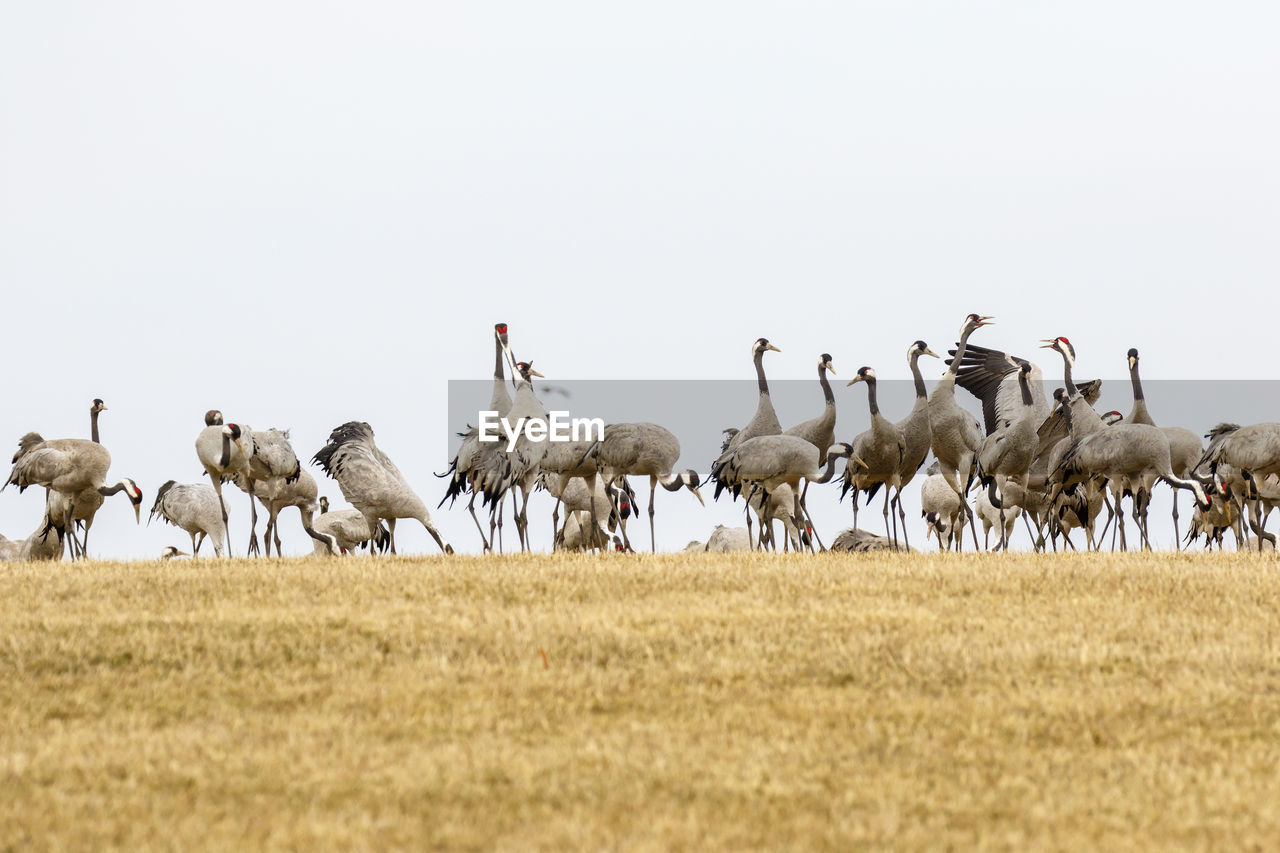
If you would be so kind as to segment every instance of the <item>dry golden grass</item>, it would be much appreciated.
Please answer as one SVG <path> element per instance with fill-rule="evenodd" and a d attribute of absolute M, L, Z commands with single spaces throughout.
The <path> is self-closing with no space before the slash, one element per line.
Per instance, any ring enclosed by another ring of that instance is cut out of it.
<path fill-rule="evenodd" d="M 1271 847 L 1280 836 L 1280 560 L 1250 556 L 827 556 L 802 558 L 679 554 L 666 556 L 299 560 L 7 566 L 0 570 L 0 847 L 252 847 L 665 848 L 1029 846 Z"/>

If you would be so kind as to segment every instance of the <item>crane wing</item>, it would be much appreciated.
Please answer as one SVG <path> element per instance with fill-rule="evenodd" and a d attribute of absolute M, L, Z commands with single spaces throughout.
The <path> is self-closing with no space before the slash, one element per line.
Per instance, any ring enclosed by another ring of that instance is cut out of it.
<path fill-rule="evenodd" d="M 1022 405 L 1017 375 L 1022 363 L 1032 364 L 1032 371 L 1029 377 L 1033 403 L 1041 421 L 1048 414 L 1048 406 L 1042 386 L 1042 374 L 1038 366 L 1023 358 L 969 343 L 960 364 L 956 366 L 957 383 L 978 398 L 982 404 L 986 433 L 990 434 L 1014 420 Z M 948 351 L 954 357 L 955 349 Z"/>

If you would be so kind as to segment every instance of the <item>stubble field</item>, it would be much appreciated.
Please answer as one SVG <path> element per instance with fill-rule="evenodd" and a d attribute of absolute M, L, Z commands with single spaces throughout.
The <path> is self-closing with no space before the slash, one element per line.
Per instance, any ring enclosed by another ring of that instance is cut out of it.
<path fill-rule="evenodd" d="M 338 559 L 5 565 L 0 575 L 0 848 L 328 847 L 581 848 L 1117 847 L 1134 839 L 1142 846 L 1271 847 L 1280 833 L 1280 562 L 1272 556 L 959 556 L 827 555 L 802 557 L 676 554 L 665 556 Z"/>

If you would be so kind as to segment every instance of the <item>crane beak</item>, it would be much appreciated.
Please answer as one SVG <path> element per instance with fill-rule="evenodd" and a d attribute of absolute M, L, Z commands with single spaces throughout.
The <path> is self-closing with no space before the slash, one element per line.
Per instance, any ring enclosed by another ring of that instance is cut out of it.
<path fill-rule="evenodd" d="M 846 465 L 854 465 L 860 468 L 866 469 L 870 467 L 856 454 L 851 454 Z"/>
<path fill-rule="evenodd" d="M 140 517 L 140 504 L 134 504 L 133 508 L 135 512 L 136 522 L 139 526 L 141 524 Z"/>
<path fill-rule="evenodd" d="M 863 381 L 862 375 L 857 375 L 849 381 L 846 385 L 846 387 L 850 387 L 856 383 Z"/>
<path fill-rule="evenodd" d="M 829 362 L 826 366 L 826 369 L 831 375 L 836 376 L 837 374 L 833 366 Z"/>
<path fill-rule="evenodd" d="M 772 344 L 768 344 L 766 347 L 766 350 L 771 350 L 777 352 L 781 352 L 781 350 L 777 347 Z"/>
<path fill-rule="evenodd" d="M 1137 359 L 1129 356 L 1128 360 L 1129 370 L 1133 370 L 1137 363 Z"/>
<path fill-rule="evenodd" d="M 1056 339 L 1042 339 L 1042 345 L 1038 348 L 1048 348 L 1052 349 L 1056 348 Z"/>
<path fill-rule="evenodd" d="M 529 373 L 532 376 L 541 378 L 545 378 L 545 376 L 539 372 L 530 368 Z"/>
<path fill-rule="evenodd" d="M 697 498 L 702 506 L 705 507 L 705 502 L 701 494 L 698 486 L 689 486 L 689 489 Z"/>
<path fill-rule="evenodd" d="M 936 358 L 940 358 L 940 356 L 929 348 L 926 347 L 922 352 L 923 355 L 931 356 Z"/>
<path fill-rule="evenodd" d="M 979 316 L 978 327 L 980 327 L 995 324 L 994 317 L 995 316 L 990 315 L 986 316 Z"/>

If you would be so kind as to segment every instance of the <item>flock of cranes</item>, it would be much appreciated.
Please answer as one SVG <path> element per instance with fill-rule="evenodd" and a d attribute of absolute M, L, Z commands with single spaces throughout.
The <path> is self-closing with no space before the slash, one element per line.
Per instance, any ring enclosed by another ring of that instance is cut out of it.
<path fill-rule="evenodd" d="M 818 415 L 784 430 L 772 403 L 765 367 L 765 354 L 781 350 L 762 337 L 750 348 L 758 387 L 756 413 L 743 427 L 726 429 L 720 452 L 708 469 L 714 501 L 726 495 L 744 502 L 745 530 L 719 527 L 701 549 L 825 549 L 808 509 L 809 485 L 834 481 L 841 460 L 840 499 L 852 498 L 853 527 L 833 539 L 833 550 L 911 548 L 902 494 L 934 455 L 919 485 L 925 531 L 941 548 L 961 550 L 967 526 L 974 548 L 979 548 L 975 519 L 983 524 L 985 546 L 1006 549 L 1019 516 L 1037 548 L 1077 547 L 1070 534 L 1083 528 L 1087 547 L 1100 550 L 1110 529 L 1113 546 L 1129 547 L 1121 501 L 1127 497 L 1141 546 L 1149 549 L 1148 506 L 1159 482 L 1190 493 L 1195 508 L 1187 540 L 1202 536 L 1211 548 L 1231 530 L 1239 547 L 1276 543 L 1264 524 L 1280 498 L 1280 424 L 1218 425 L 1205 438 L 1180 427 L 1158 427 L 1145 404 L 1136 348 L 1126 353 L 1134 400 L 1129 414 L 1095 412 L 1101 382 L 1074 381 L 1075 349 L 1065 336 L 1041 342 L 1063 360 L 1063 386 L 1046 399 L 1040 370 L 1028 359 L 968 343 L 971 336 L 994 318 L 970 313 L 942 376 L 930 394 L 919 366 L 921 357 L 941 358 L 923 341 L 914 341 L 906 352 L 916 395 L 911 409 L 897 422 L 880 411 L 875 370 L 864 365 L 847 383 L 865 385 L 871 426 L 848 442 L 838 442 L 832 356 L 823 352 L 816 363 L 824 403 Z M 397 519 L 419 521 L 444 553 L 454 552 L 432 520 L 426 503 L 376 442 L 370 424 L 353 421 L 336 427 L 310 461 L 336 482 L 353 509 L 332 511 L 283 431 L 225 422 L 221 411 L 209 410 L 194 446 L 209 483 L 162 483 L 149 514 L 189 533 L 191 552 L 170 545 L 163 557 L 198 555 L 207 538 L 216 556 L 232 555 L 226 483 L 248 494 L 251 522 L 248 554 L 281 554 L 279 516 L 294 506 L 317 554 L 344 554 L 363 546 L 394 553 Z M 545 489 L 554 500 L 554 549 L 633 550 L 626 525 L 639 506 L 631 478 L 648 479 L 649 548 L 656 550 L 655 502 L 659 485 L 667 492 L 687 490 L 702 504 L 701 480 L 695 469 L 676 470 L 681 447 L 674 433 L 652 422 L 607 424 L 602 436 L 554 443 L 520 432 L 511 443 L 483 441 L 478 428 L 469 428 L 442 478 L 447 480 L 440 506 L 465 498 L 485 552 L 502 548 L 504 509 L 509 502 L 521 551 L 530 549 L 528 506 L 532 492 Z M 108 483 L 111 455 L 100 441 L 99 416 L 107 407 L 97 398 L 90 406 L 90 439 L 46 439 L 32 431 L 21 438 L 6 485 L 45 488 L 45 513 L 37 530 L 20 544 L 0 538 L 0 559 L 84 558 L 95 514 L 109 496 L 124 493 L 141 522 L 142 491 L 128 476 Z M 490 410 L 511 423 L 546 420 L 549 413 L 535 392 L 533 363 L 514 360 L 505 323 L 494 328 L 495 362 Z M 885 536 L 872 535 L 858 527 L 859 502 L 872 500 L 881 492 Z M 982 425 L 955 401 L 957 384 L 982 402 Z M 259 502 L 268 516 L 260 549 L 256 527 Z M 1172 523 L 1181 544 L 1176 493 Z"/>

